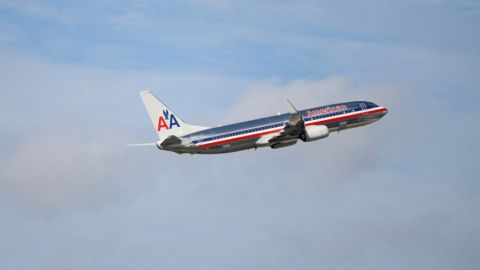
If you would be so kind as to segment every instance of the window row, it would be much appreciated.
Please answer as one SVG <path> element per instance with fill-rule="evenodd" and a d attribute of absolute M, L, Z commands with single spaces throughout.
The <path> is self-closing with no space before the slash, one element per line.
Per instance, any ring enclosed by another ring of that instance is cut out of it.
<path fill-rule="evenodd" d="M 271 125 L 262 127 L 254 128 L 246 130 L 234 132 L 226 134 L 216 136 L 212 137 L 205 138 L 192 142 L 194 143 L 205 142 L 232 137 L 260 131 L 269 129 L 283 126 L 283 123 L 278 123 Z"/>

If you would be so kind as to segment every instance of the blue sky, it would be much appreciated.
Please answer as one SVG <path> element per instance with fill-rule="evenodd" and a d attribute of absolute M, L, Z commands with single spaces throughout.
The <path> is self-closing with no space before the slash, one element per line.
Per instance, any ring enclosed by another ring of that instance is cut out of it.
<path fill-rule="evenodd" d="M 82 1 L 78 3 L 22 1 L 0 3 L 0 120 L 3 125 L 0 135 L 0 269 L 130 269 L 134 268 L 203 269 L 453 269 L 477 269 L 480 237 L 478 165 L 478 96 L 480 52 L 480 4 L 473 1 L 412 0 L 406 1 L 182 1 Z M 150 149 L 129 149 L 125 144 L 154 141 L 155 135 L 137 93 L 145 88 L 152 90 L 183 118 L 195 124 L 213 126 L 286 111 L 283 98 L 288 97 L 300 108 L 347 100 L 368 100 L 389 107 L 389 115 L 373 125 L 335 134 L 325 140 L 279 150 L 262 149 L 219 156 L 181 156 Z"/>

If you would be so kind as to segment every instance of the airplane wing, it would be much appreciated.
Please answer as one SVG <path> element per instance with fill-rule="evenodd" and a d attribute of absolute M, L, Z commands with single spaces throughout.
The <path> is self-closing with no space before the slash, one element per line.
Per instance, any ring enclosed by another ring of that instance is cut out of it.
<path fill-rule="evenodd" d="M 305 129 L 305 125 L 304 120 L 302 115 L 288 99 L 286 99 L 287 103 L 289 107 L 290 117 L 287 124 L 284 128 L 284 130 L 275 136 L 268 140 L 271 143 L 278 143 L 291 141 L 297 139 L 300 135 Z"/>

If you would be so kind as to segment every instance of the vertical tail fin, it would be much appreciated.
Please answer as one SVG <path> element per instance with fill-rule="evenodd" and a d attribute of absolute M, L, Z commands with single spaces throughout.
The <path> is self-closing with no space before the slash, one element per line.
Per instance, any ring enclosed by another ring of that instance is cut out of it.
<path fill-rule="evenodd" d="M 161 141 L 173 135 L 179 137 L 195 132 L 207 129 L 207 127 L 196 126 L 190 125 L 186 123 L 155 96 L 151 92 L 147 90 L 140 92 L 140 96 L 142 100 L 153 125 Z"/>

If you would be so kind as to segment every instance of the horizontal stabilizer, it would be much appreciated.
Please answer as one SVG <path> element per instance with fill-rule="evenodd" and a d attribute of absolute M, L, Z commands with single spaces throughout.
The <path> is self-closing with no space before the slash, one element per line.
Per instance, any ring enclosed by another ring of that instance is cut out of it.
<path fill-rule="evenodd" d="M 163 147 L 167 147 L 172 145 L 179 144 L 182 142 L 180 138 L 176 137 L 175 135 L 171 135 L 163 141 L 160 145 Z"/>

